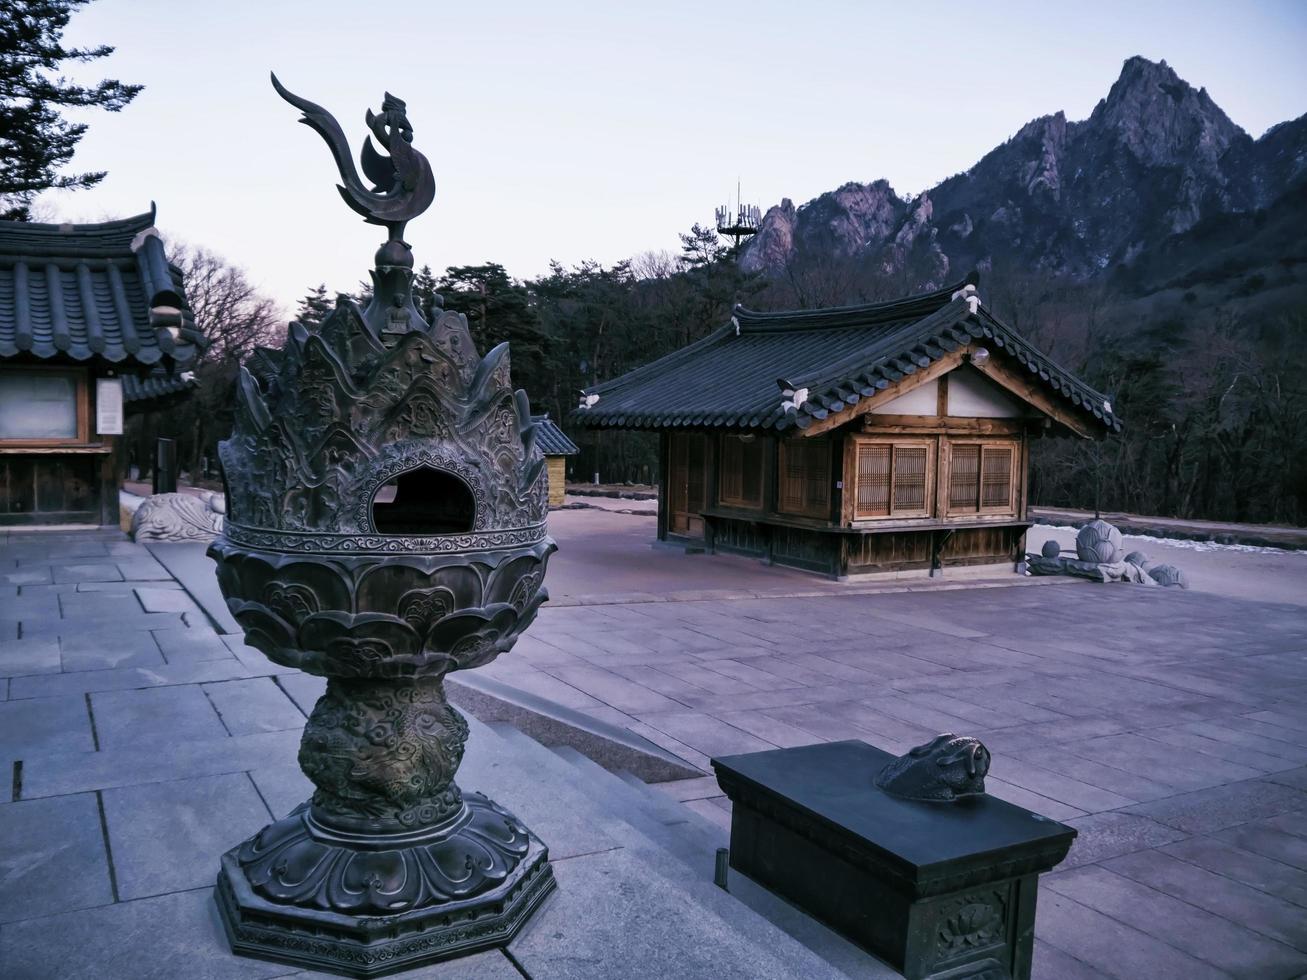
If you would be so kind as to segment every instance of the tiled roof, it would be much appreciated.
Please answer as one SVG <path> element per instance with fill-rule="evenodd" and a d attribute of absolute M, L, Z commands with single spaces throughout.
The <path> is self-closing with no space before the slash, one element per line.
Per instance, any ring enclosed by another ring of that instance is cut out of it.
<path fill-rule="evenodd" d="M 122 375 L 123 399 L 128 413 L 153 410 L 173 404 L 187 397 L 199 385 L 192 371 L 169 372 L 157 368 L 144 378 L 129 374 Z"/>
<path fill-rule="evenodd" d="M 204 343 L 182 291 L 180 271 L 169 263 L 155 227 L 153 211 L 136 217 L 97 224 L 74 225 L 0 221 L 0 359 L 27 353 L 43 359 L 62 355 L 81 361 L 94 359 L 170 367 L 190 363 Z"/>
<path fill-rule="evenodd" d="M 531 417 L 536 426 L 536 441 L 545 455 L 571 455 L 579 453 L 579 449 L 546 414 Z"/>
<path fill-rule="evenodd" d="M 844 308 L 763 313 L 737 307 L 730 323 L 697 342 L 617 378 L 585 390 L 581 405 L 568 418 L 589 428 L 659 429 L 681 427 L 775 430 L 801 429 L 851 406 L 962 347 L 978 342 L 1021 369 L 1035 383 L 1111 432 L 1123 427 L 1102 395 L 1051 360 L 968 296 L 975 276 L 943 289 L 887 303 Z M 783 394 L 782 379 L 792 389 L 807 389 L 807 397 L 797 406 Z"/>

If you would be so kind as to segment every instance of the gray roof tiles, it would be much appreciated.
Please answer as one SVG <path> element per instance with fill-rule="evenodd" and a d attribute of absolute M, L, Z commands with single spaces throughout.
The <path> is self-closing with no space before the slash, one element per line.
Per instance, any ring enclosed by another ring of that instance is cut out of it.
<path fill-rule="evenodd" d="M 568 417 L 585 427 L 655 429 L 682 427 L 799 430 L 846 408 L 968 344 L 983 340 L 997 356 L 1011 357 L 1033 380 L 1089 414 L 1108 431 L 1120 431 L 1122 421 L 1104 407 L 1106 398 L 1037 350 L 1033 345 L 981 307 L 973 314 L 967 299 L 954 296 L 973 277 L 943 289 L 887 303 L 823 310 L 756 312 L 737 307 L 729 323 L 703 339 L 631 372 L 585 390 L 600 397 L 592 406 L 575 410 Z M 807 399 L 796 408 L 784 408 L 780 380 L 808 392 Z"/>
<path fill-rule="evenodd" d="M 536 441 L 545 455 L 571 455 L 579 453 L 579 449 L 546 414 L 532 416 L 532 421 L 536 426 Z"/>
<path fill-rule="evenodd" d="M 102 359 L 113 363 L 132 362 L 142 365 L 182 366 L 192 362 L 204 342 L 182 292 L 180 272 L 168 262 L 151 212 L 127 219 L 88 225 L 0 222 L 0 359 L 28 353 L 42 359 L 64 356 L 77 360 Z"/>

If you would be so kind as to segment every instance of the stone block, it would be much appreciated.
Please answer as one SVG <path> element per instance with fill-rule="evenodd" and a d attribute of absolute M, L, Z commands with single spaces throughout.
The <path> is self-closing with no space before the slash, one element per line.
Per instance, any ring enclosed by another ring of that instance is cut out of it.
<path fill-rule="evenodd" d="M 846 937 L 871 950 L 913 980 L 968 968 L 1024 979 L 1030 977 L 1038 876 L 1063 860 L 1076 835 L 1074 829 L 985 794 L 947 806 L 892 797 L 874 784 L 875 777 L 894 757 L 863 742 L 847 741 L 712 759 L 718 780 L 731 802 L 730 866 L 783 896 Z"/>
<path fill-rule="evenodd" d="M 130 745 L 142 745 L 156 740 L 161 746 L 169 746 L 183 740 L 219 737 L 228 734 L 219 717 L 199 686 L 176 686 L 138 690 L 98 692 L 90 696 L 101 747 L 118 748 Z"/>
<path fill-rule="evenodd" d="M 1108 869 L 1263 935 L 1277 940 L 1307 952 L 1307 920 L 1301 908 L 1258 890 L 1154 850 L 1149 850 L 1116 858 L 1104 863 Z"/>
<path fill-rule="evenodd" d="M 199 608 L 183 590 L 168 588 L 137 587 L 133 589 L 144 610 L 151 613 L 166 612 L 200 612 Z"/>
<path fill-rule="evenodd" d="M 44 756 L 25 763 L 23 771 L 23 799 L 61 795 L 94 789 L 137 785 L 203 775 L 226 774 L 260 768 L 294 764 L 300 741 L 299 732 L 275 732 L 233 737 L 224 732 L 217 738 L 189 740 L 148 739 L 121 749 Z"/>
<path fill-rule="evenodd" d="M 18 759 L 60 751 L 91 752 L 95 747 L 85 697 L 68 696 L 21 700 L 0 701 L 0 746 L 5 756 Z"/>
<path fill-rule="evenodd" d="M 1280 829 L 1270 821 L 1257 821 L 1229 828 L 1213 836 L 1243 849 L 1300 870 L 1307 871 L 1307 819 L 1298 811 L 1292 815 L 1292 832 Z"/>
<path fill-rule="evenodd" d="M 221 680 L 250 676 L 245 667 L 235 659 L 160 665 L 152 667 L 138 667 L 16 677 L 11 682 L 10 696 L 15 699 L 100 691 L 123 690 Z"/>
<path fill-rule="evenodd" d="M 1280 862 L 1246 850 L 1232 843 L 1210 837 L 1195 837 L 1160 848 L 1163 853 L 1307 908 L 1307 871 L 1286 865 Z"/>
<path fill-rule="evenodd" d="M 51 568 L 43 566 L 25 566 L 10 570 L 0 570 L 0 584 L 5 584 L 13 586 L 32 586 L 52 583 Z"/>
<path fill-rule="evenodd" d="M 718 980 L 755 980 L 759 978 L 795 976 L 791 968 L 765 948 L 748 941 L 719 918 L 705 910 L 631 854 L 621 849 L 579 857 L 558 863 L 555 874 L 560 884 L 557 894 L 538 912 L 508 948 L 529 976 L 565 980 L 592 980 L 611 977 L 626 980 L 665 980 L 670 977 L 712 977 Z M 815 966 L 805 980 L 834 975 Z"/>
<path fill-rule="evenodd" d="M 203 685 L 203 689 L 228 731 L 233 735 L 243 735 L 259 732 L 286 730 L 301 730 L 305 723 L 305 716 L 270 676 L 227 681 Z"/>
<path fill-rule="evenodd" d="M 0 805 L 0 922 L 10 923 L 69 910 L 107 904 L 114 901 L 95 794 L 86 793 L 55 798 L 25 801 Z M 26 974 L 13 972 L 12 959 L 0 954 L 1 972 L 11 977 L 61 974 Z M 51 943 L 49 934 L 36 944 L 41 949 Z M 10 937 L 12 927 L 7 925 L 0 935 Z"/>
<path fill-rule="evenodd" d="M 1175 828 L 1164 825 L 1139 814 L 1119 812 L 1104 812 L 1073 819 L 1068 822 L 1079 830 L 1080 836 L 1066 862 L 1068 868 L 1102 861 L 1119 855 L 1156 847 L 1176 841 L 1190 835 Z"/>
<path fill-rule="evenodd" d="M 232 956 L 225 940 L 209 888 L 52 916 L 7 925 L 0 934 L 0 959 L 8 977 L 35 980 L 147 980 L 269 980 L 295 972 L 293 967 Z"/>
<path fill-rule="evenodd" d="M 315 789 L 313 784 L 297 765 L 293 764 L 251 770 L 249 774 L 275 820 L 281 819 L 302 803 L 310 799 Z"/>
<path fill-rule="evenodd" d="M 109 789 L 102 792 L 107 827 L 117 875 L 119 895 L 124 900 L 207 886 L 217 874 L 218 856 L 268 823 L 268 811 L 246 773 L 231 773 Z"/>
<path fill-rule="evenodd" d="M 52 569 L 54 583 L 98 581 L 112 581 L 121 580 L 125 577 L 120 571 L 117 565 L 110 563 L 83 563 L 81 564 L 55 564 Z"/>
<path fill-rule="evenodd" d="M 1114 918 L 1083 905 L 1046 887 L 1038 898 L 1038 917 L 1042 939 L 1107 977 L 1122 978 L 1182 978 L 1186 980 L 1221 980 L 1230 976 L 1216 967 L 1190 956 L 1169 944 L 1146 934 Z"/>
<path fill-rule="evenodd" d="M 1307 809 L 1307 792 L 1261 780 L 1247 780 L 1128 807 L 1124 812 L 1143 815 L 1189 834 L 1207 834 L 1263 817 Z M 1307 841 L 1303 852 L 1307 856 Z"/>
<path fill-rule="evenodd" d="M 96 629 L 92 624 L 83 624 L 80 629 L 74 628 L 72 623 L 65 623 L 59 637 L 63 670 L 67 672 L 92 671 L 140 666 L 145 667 L 162 666 L 164 660 L 148 629 L 127 631 Z"/>
<path fill-rule="evenodd" d="M 1277 976 L 1288 977 L 1307 966 L 1307 955 L 1149 887 L 1100 867 L 1086 867 L 1053 876 L 1046 882 L 1046 887 L 1138 929 L 1236 977 L 1254 980 Z"/>
<path fill-rule="evenodd" d="M 326 678 L 295 671 L 278 675 L 277 682 L 305 716 L 311 714 L 317 702 L 326 690 Z"/>
<path fill-rule="evenodd" d="M 46 638 L 17 639 L 0 642 L 0 676 L 10 677 L 46 673 L 59 673 L 62 669 L 61 653 L 57 638 Z"/>
<path fill-rule="evenodd" d="M 219 635 L 209 628 L 197 628 L 183 629 L 162 629 L 153 631 L 155 640 L 169 664 L 188 662 L 229 659 L 233 658 L 233 654 Z"/>

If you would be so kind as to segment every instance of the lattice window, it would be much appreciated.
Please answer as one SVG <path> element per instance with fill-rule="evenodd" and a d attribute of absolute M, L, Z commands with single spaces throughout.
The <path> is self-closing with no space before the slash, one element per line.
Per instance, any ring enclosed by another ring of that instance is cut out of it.
<path fill-rule="evenodd" d="M 765 441 L 756 437 L 726 435 L 722 439 L 719 485 L 720 503 L 732 506 L 757 509 L 762 507 L 763 467 Z"/>
<path fill-rule="evenodd" d="M 983 460 L 980 505 L 982 509 L 1009 507 L 1012 493 L 1012 468 L 1013 452 L 1011 447 L 984 447 Z"/>
<path fill-rule="evenodd" d="M 949 446 L 949 471 L 948 508 L 950 513 L 1011 513 L 1015 507 L 1014 492 L 1016 476 L 1017 446 L 1013 443 L 954 443 Z"/>
<path fill-rule="evenodd" d="M 949 510 L 975 509 L 979 494 L 980 466 L 980 445 L 960 445 L 954 444 L 952 448 L 949 487 Z"/>
<path fill-rule="evenodd" d="M 795 438 L 780 442 L 778 457 L 780 474 L 778 511 L 785 513 L 822 518 L 828 517 L 830 512 L 830 443 L 828 438 L 801 439 Z"/>
<path fill-rule="evenodd" d="M 855 443 L 854 468 L 854 519 L 929 516 L 932 510 L 933 458 L 933 444 L 919 441 L 902 443 L 859 439 Z"/>

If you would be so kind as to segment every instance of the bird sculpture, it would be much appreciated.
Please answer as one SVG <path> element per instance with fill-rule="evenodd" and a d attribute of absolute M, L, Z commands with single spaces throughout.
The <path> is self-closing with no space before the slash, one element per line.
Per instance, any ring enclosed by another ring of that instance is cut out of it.
<path fill-rule="evenodd" d="M 363 172 L 373 186 L 368 189 L 353 162 L 348 142 L 338 122 L 326 109 L 294 94 L 284 87 L 273 72 L 271 82 L 280 96 L 304 114 L 299 121 L 313 129 L 324 139 L 333 155 L 343 182 L 337 187 L 346 204 L 369 223 L 386 226 L 390 241 L 402 243 L 406 222 L 426 211 L 435 197 L 435 181 L 430 163 L 424 155 L 412 147 L 413 130 L 407 118 L 405 102 L 386 92 L 380 115 L 367 110 L 366 121 L 372 135 L 366 138 L 359 157 Z M 373 135 L 386 153 L 380 152 L 372 142 Z"/>

